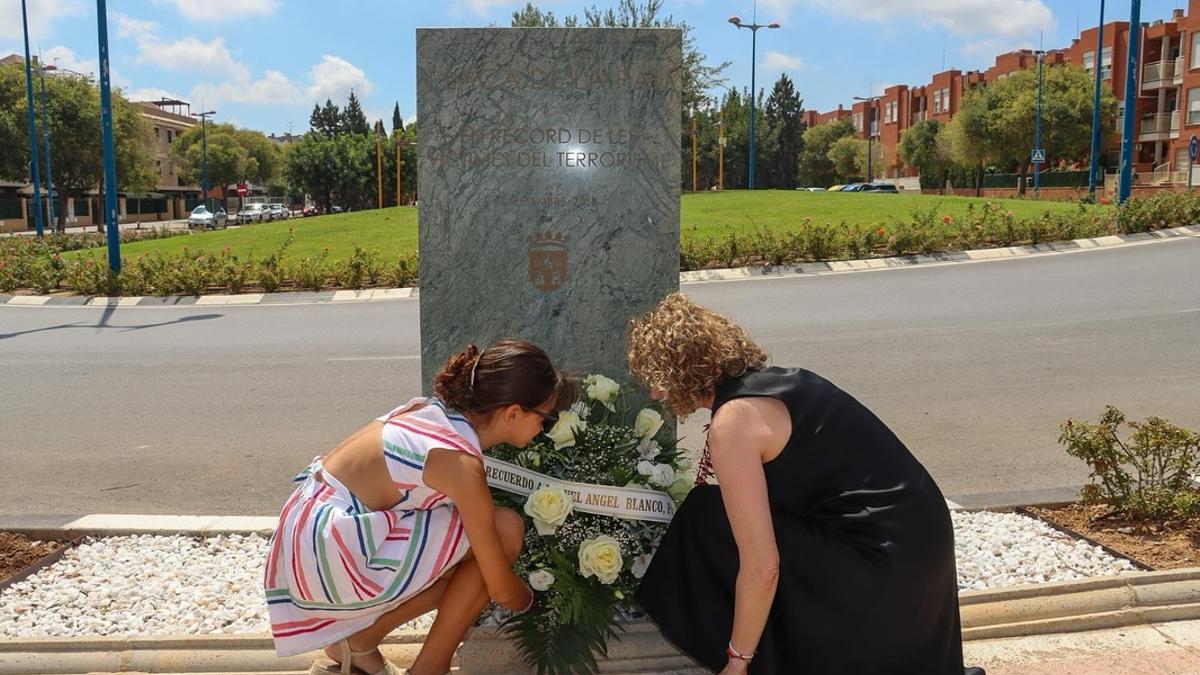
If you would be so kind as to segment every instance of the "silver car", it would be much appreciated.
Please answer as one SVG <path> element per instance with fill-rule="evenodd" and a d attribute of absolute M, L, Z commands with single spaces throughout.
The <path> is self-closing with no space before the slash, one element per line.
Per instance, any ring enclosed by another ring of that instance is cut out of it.
<path fill-rule="evenodd" d="M 258 203 L 252 204 L 245 204 L 237 213 L 235 217 L 238 224 L 247 224 L 271 219 L 266 204 Z"/>
<path fill-rule="evenodd" d="M 273 203 L 268 205 L 272 220 L 278 220 L 290 218 L 290 211 L 283 203 Z"/>
<path fill-rule="evenodd" d="M 224 209 L 218 209 L 215 213 L 211 211 L 204 205 L 199 205 L 192 210 L 187 220 L 189 229 L 195 227 L 207 229 L 213 229 L 226 227 L 227 222 L 227 215 Z"/>

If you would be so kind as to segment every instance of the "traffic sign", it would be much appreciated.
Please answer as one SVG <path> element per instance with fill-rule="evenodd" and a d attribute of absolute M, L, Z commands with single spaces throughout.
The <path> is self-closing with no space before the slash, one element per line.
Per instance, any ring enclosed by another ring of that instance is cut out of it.
<path fill-rule="evenodd" d="M 1034 164 L 1041 164 L 1045 163 L 1045 150 L 1040 148 L 1036 148 L 1038 149 L 1033 149 L 1031 162 Z"/>
<path fill-rule="evenodd" d="M 240 197 L 245 197 L 248 191 L 246 184 L 240 183 L 237 186 L 237 195 Z"/>
<path fill-rule="evenodd" d="M 1189 146 L 1189 155 L 1191 160 L 1195 161 L 1200 153 L 1200 140 L 1197 136 L 1193 134 L 1190 139 Z"/>

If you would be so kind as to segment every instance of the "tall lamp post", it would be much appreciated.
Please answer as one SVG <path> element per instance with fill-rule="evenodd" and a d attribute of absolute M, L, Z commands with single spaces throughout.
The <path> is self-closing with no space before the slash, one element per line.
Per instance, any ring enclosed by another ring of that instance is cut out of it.
<path fill-rule="evenodd" d="M 1035 129 L 1035 146 L 1033 156 L 1033 172 L 1034 194 L 1035 200 L 1040 194 L 1040 174 L 1041 165 L 1045 158 L 1045 154 L 1042 145 L 1042 128 L 1043 74 L 1044 50 L 1040 49 L 1035 51 L 1037 62 L 1037 105 Z"/>
<path fill-rule="evenodd" d="M 751 89 L 750 96 L 749 153 L 748 182 L 748 189 L 753 190 L 755 182 L 755 152 L 756 84 L 755 80 L 756 64 L 756 39 L 757 31 L 762 28 L 778 29 L 780 25 L 777 21 L 769 24 L 759 24 L 755 22 L 748 24 L 742 23 L 739 17 L 733 16 L 728 21 L 736 27 L 750 29 L 752 33 Z"/>
<path fill-rule="evenodd" d="M 1094 196 L 1097 180 L 1098 158 L 1100 150 L 1100 113 L 1102 80 L 1101 75 L 1101 57 L 1103 49 L 1103 35 L 1105 4 L 1105 0 L 1100 0 L 1100 14 L 1096 47 L 1094 59 L 1095 80 L 1092 119 L 1092 129 L 1089 176 L 1089 194 Z"/>
<path fill-rule="evenodd" d="M 30 165 L 33 193 L 34 216 L 36 234 L 39 238 L 44 234 L 39 171 L 37 135 L 35 124 L 35 118 L 30 50 L 29 45 L 27 13 L 25 0 L 21 1 L 24 38 L 27 115 L 30 158 Z"/>
<path fill-rule="evenodd" d="M 198 113 L 192 113 L 192 117 L 197 117 L 201 119 L 202 129 L 202 196 L 206 207 L 208 206 L 209 196 L 209 188 L 207 164 L 206 125 L 207 117 L 215 115 L 215 111 L 205 111 Z"/>
<path fill-rule="evenodd" d="M 873 180 L 873 148 L 872 143 L 873 133 L 872 129 L 874 104 L 882 97 L 878 96 L 859 97 L 855 96 L 853 100 L 866 102 L 865 122 L 864 125 L 866 129 L 868 154 L 867 159 L 867 171 L 866 182 L 870 184 Z"/>
<path fill-rule="evenodd" d="M 113 132 L 106 0 L 97 0 L 97 9 L 100 83 L 99 87 L 101 114 L 102 148 L 104 176 L 104 218 L 109 268 L 115 274 L 121 270 L 117 189 Z"/>
<path fill-rule="evenodd" d="M 46 172 L 46 182 L 49 224 L 52 232 L 57 233 L 57 223 L 55 215 L 55 193 L 52 179 L 50 138 L 51 134 L 48 119 L 45 79 L 45 72 L 49 70 L 57 70 L 56 66 L 44 64 L 43 60 L 39 57 L 43 133 L 45 150 Z"/>
<path fill-rule="evenodd" d="M 1118 203 L 1124 203 L 1131 193 L 1133 153 L 1137 91 L 1137 76 L 1140 42 L 1140 0 L 1131 0 L 1128 43 L 1128 55 L 1125 84 L 1124 111 L 1121 150 L 1120 178 L 1118 190 Z"/>

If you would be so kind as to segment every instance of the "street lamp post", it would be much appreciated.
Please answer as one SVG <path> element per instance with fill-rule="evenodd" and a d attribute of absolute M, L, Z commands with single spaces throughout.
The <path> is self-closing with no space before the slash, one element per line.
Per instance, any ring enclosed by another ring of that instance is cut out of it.
<path fill-rule="evenodd" d="M 205 206 L 208 207 L 209 182 L 208 182 L 207 159 L 206 130 L 206 121 L 209 116 L 215 115 L 215 111 L 206 111 L 199 113 L 192 113 L 193 117 L 201 118 L 202 128 L 202 196 Z"/>
<path fill-rule="evenodd" d="M 749 143 L 748 189 L 753 190 L 755 182 L 755 147 L 756 143 L 755 132 L 756 106 L 756 84 L 755 80 L 756 64 L 756 38 L 757 30 L 764 28 L 775 29 L 781 27 L 777 21 L 769 24 L 759 24 L 755 23 L 743 24 L 738 16 L 733 16 L 728 21 L 739 29 L 744 28 L 750 29 L 752 33 L 752 49 L 750 107 Z"/>
<path fill-rule="evenodd" d="M 50 70 L 57 70 L 55 65 L 46 65 L 39 57 L 43 132 L 45 149 L 46 171 L 46 182 L 49 224 L 52 232 L 57 233 L 57 223 L 55 213 L 55 193 L 52 179 L 51 158 L 51 148 L 50 139 L 51 133 L 48 121 L 47 103 L 45 81 L 45 71 Z"/>
<path fill-rule="evenodd" d="M 1092 130 L 1089 177 L 1089 194 L 1094 195 L 1096 190 L 1099 147 L 1100 143 L 1100 113 L 1102 80 L 1101 75 L 1101 57 L 1103 49 L 1103 35 L 1105 4 L 1105 0 L 1100 0 L 1100 14 L 1094 62 L 1095 79 L 1092 116 Z"/>
<path fill-rule="evenodd" d="M 29 139 L 30 165 L 33 193 L 34 218 L 36 234 L 39 238 L 44 234 L 39 172 L 37 134 L 36 132 L 31 63 L 31 58 L 29 44 L 26 2 L 22 0 L 21 4 L 24 35 L 25 65 L 28 135 Z"/>
<path fill-rule="evenodd" d="M 100 82 L 99 87 L 101 114 L 102 148 L 104 175 L 104 217 L 109 267 L 114 274 L 119 273 L 121 268 L 117 190 L 113 133 L 106 0 L 97 0 L 97 8 Z"/>
<path fill-rule="evenodd" d="M 1124 203 L 1130 195 L 1132 178 L 1133 146 L 1136 141 L 1134 136 L 1137 92 L 1137 74 L 1140 43 L 1140 0 L 1131 0 L 1131 6 L 1129 23 L 1128 52 L 1125 86 L 1124 108 L 1125 114 L 1122 131 L 1120 178 L 1118 190 L 1118 203 Z"/>
<path fill-rule="evenodd" d="M 867 163 L 867 171 L 866 182 L 869 183 L 873 182 L 873 148 L 872 141 L 873 135 L 872 131 L 873 113 L 875 102 L 882 98 L 879 96 L 869 96 L 867 97 L 852 97 L 858 101 L 862 101 L 866 103 L 866 111 L 864 116 L 867 139 L 867 148 L 868 152 Z"/>
<path fill-rule="evenodd" d="M 1042 162 L 1038 161 L 1038 152 L 1043 161 L 1045 156 L 1041 140 L 1042 136 L 1041 131 L 1042 127 L 1043 71 L 1044 51 L 1040 49 L 1035 52 L 1037 60 L 1037 108 L 1035 128 L 1035 146 L 1033 166 L 1034 197 L 1038 199 L 1040 192 L 1040 172 Z"/>

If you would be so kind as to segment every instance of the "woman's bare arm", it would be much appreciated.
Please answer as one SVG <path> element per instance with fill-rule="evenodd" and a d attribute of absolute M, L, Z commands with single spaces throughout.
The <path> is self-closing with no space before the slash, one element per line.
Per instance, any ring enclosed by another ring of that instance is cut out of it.
<path fill-rule="evenodd" d="M 758 398 L 733 400 L 720 407 L 709 429 L 708 441 L 715 472 L 738 550 L 739 570 L 736 582 L 734 616 L 731 643 L 738 652 L 748 654 L 756 650 L 776 593 L 779 569 L 779 557 L 769 503 L 763 460 L 776 456 L 790 435 L 790 418 L 783 404 L 773 399 Z"/>
<path fill-rule="evenodd" d="M 494 522 L 494 505 L 486 481 L 483 464 L 479 459 L 460 451 L 444 449 L 433 449 L 428 453 L 423 474 L 425 483 L 448 496 L 459 510 L 471 548 L 490 596 L 494 601 L 511 610 L 520 611 L 527 608 L 532 598 L 530 589 L 511 569 Z"/>

